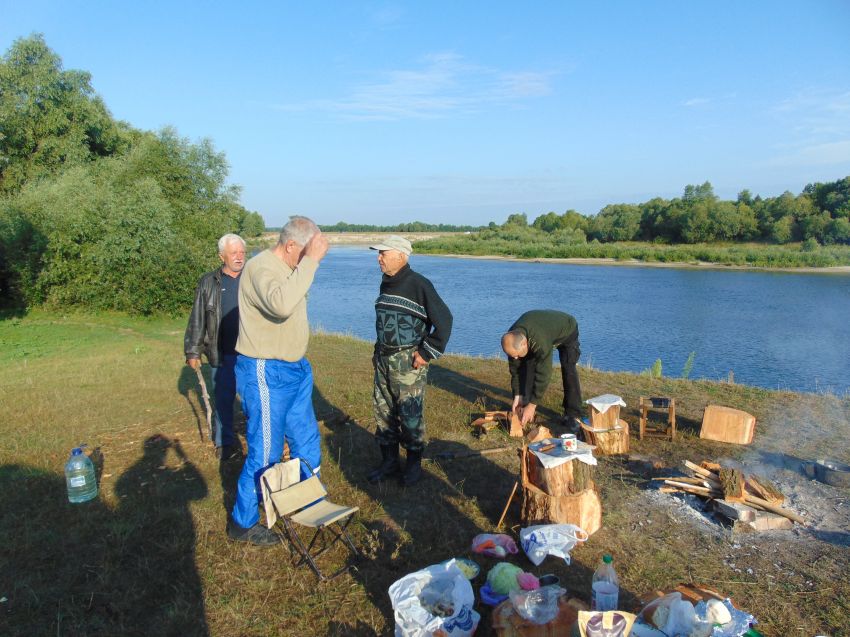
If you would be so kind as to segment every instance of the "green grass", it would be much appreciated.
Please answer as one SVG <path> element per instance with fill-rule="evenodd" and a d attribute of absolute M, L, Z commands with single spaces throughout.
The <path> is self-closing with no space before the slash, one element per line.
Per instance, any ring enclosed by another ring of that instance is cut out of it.
<path fill-rule="evenodd" d="M 201 432 L 206 426 L 194 378 L 182 362 L 183 320 L 35 313 L 0 321 L 0 493 L 2 546 L 0 556 L 0 635 L 390 635 L 394 626 L 386 588 L 404 574 L 452 556 L 467 555 L 473 535 L 493 530 L 519 469 L 515 454 L 426 463 L 427 476 L 419 488 L 406 492 L 394 484 L 371 486 L 363 478 L 378 456 L 372 433 L 370 344 L 347 337 L 317 335 L 309 351 L 316 378 L 314 402 L 321 425 L 324 479 L 334 500 L 361 507 L 353 534 L 366 555 L 352 574 L 320 586 L 308 570 L 291 568 L 285 549 L 259 549 L 227 542 L 223 529 L 241 463 L 218 464 Z M 602 458 L 595 474 L 603 499 L 603 528 L 574 551 L 570 568 L 551 558 L 535 569 L 520 555 L 514 562 L 536 573 L 556 572 L 572 594 L 588 599 L 591 573 L 603 552 L 614 552 L 625 605 L 634 605 L 641 594 L 691 580 L 717 588 L 758 617 L 765 635 L 842 634 L 849 613 L 848 549 L 815 537 L 774 539 L 717 535 L 670 517 L 668 509 L 646 505 L 647 478 L 622 459 Z M 848 461 L 848 398 L 771 391 L 723 383 L 646 377 L 581 368 L 583 394 L 619 393 L 629 405 L 623 417 L 635 424 L 638 395 L 665 394 L 676 397 L 682 437 L 678 442 L 633 441 L 634 452 L 658 456 L 671 464 L 743 453 L 744 449 L 700 440 L 695 434 L 705 405 L 714 401 L 750 411 L 758 418 L 757 447 L 777 451 L 785 449 L 789 413 L 817 421 L 840 442 L 830 449 L 841 460 Z M 508 406 L 507 373 L 503 361 L 449 356 L 431 368 L 426 405 L 430 454 L 517 444 L 498 430 L 480 441 L 469 436 L 468 424 L 473 413 Z M 98 451 L 101 493 L 96 503 L 68 505 L 62 470 L 70 448 L 83 441 Z M 562 394 L 554 383 L 539 410 L 543 422 L 556 418 Z M 797 455 L 811 458 L 823 444 L 799 439 Z M 517 506 L 507 514 L 508 533 L 518 532 Z M 342 566 L 347 556 L 341 551 L 329 555 L 328 566 Z M 479 634 L 489 634 L 489 612 L 484 606 Z M 485 574 L 495 561 L 477 558 Z"/>

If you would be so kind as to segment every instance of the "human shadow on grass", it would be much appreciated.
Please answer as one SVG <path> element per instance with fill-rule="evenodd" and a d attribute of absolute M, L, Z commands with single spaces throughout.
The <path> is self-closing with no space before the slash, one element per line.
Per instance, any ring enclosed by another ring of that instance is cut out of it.
<path fill-rule="evenodd" d="M 207 488 L 203 478 L 182 452 L 179 442 L 155 435 L 144 442 L 144 455 L 118 479 L 115 489 L 120 501 L 115 511 L 105 504 L 102 495 L 88 503 L 70 504 L 67 500 L 65 481 L 58 474 L 22 465 L 0 466 L 0 506 L 4 512 L 0 532 L 5 539 L 0 548 L 0 589 L 7 598 L 0 613 L 0 635 L 64 634 L 71 635 L 208 635 L 202 589 L 195 565 L 195 533 L 188 502 L 206 497 Z"/>
<path fill-rule="evenodd" d="M 245 457 L 239 434 L 244 436 L 246 423 L 241 404 L 241 399 L 237 394 L 234 405 L 234 416 L 233 427 L 235 440 L 234 455 L 219 462 L 219 473 L 222 490 L 222 506 L 228 514 L 235 504 L 237 482 Z M 196 372 L 186 364 L 181 369 L 177 385 L 178 390 L 185 398 L 191 409 L 200 438 L 206 442 L 209 453 L 215 453 L 214 441 L 208 424 L 202 390 Z M 215 423 L 215 401 L 214 396 L 213 369 L 204 364 L 201 369 L 208 390 L 211 412 L 209 416 L 211 421 Z"/>
<path fill-rule="evenodd" d="M 392 624 L 392 609 L 387 590 L 392 583 L 409 573 L 454 557 L 472 557 L 481 567 L 481 573 L 473 582 L 476 598 L 488 572 L 499 560 L 471 553 L 472 540 L 477 534 L 497 532 L 495 528 L 519 472 L 506 469 L 486 456 L 459 457 L 476 451 L 461 442 L 432 438 L 426 449 L 423 465 L 426 475 L 414 488 L 404 488 L 393 480 L 374 485 L 367 483 L 366 474 L 381 461 L 372 422 L 353 422 L 316 388 L 313 397 L 318 417 L 330 431 L 324 436 L 329 457 L 322 463 L 335 462 L 351 490 L 379 501 L 385 514 L 378 519 L 360 520 L 362 531 L 358 540 L 366 543 L 367 559 L 361 560 L 353 574 L 363 585 L 371 601 Z M 537 574 L 556 573 L 564 580 L 590 582 L 591 571 L 575 564 L 567 573 L 563 561 L 535 567 L 521 554 L 509 558 L 514 563 Z M 332 635 L 374 635 L 375 631 L 359 622 L 355 624 L 335 621 L 328 624 Z M 511 529 L 519 524 L 519 498 L 515 498 L 502 531 L 517 537 Z M 482 615 L 478 634 L 489 634 L 491 609 L 477 600 L 475 608 Z M 452 453 L 456 458 L 436 460 L 446 477 L 438 476 L 434 458 L 437 453 Z M 486 523 L 478 525 L 470 514 L 476 508 L 485 516 Z M 482 389 L 470 384 L 468 391 L 480 396 Z"/>

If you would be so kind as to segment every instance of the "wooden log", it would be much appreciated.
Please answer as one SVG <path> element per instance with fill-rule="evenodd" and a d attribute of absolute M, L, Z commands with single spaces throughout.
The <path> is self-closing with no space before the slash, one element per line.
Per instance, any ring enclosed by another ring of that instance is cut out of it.
<path fill-rule="evenodd" d="M 720 481 L 724 495 L 724 499 L 730 501 L 743 502 L 745 493 L 744 490 L 744 478 L 741 470 L 733 469 L 721 468 L 719 473 Z"/>
<path fill-rule="evenodd" d="M 707 461 L 700 462 L 701 467 L 715 474 L 719 474 L 722 467 L 719 463 Z"/>
<path fill-rule="evenodd" d="M 689 469 L 693 472 L 704 477 L 711 478 L 719 482 L 717 475 L 706 469 L 687 460 L 683 461 L 683 465 Z"/>
<path fill-rule="evenodd" d="M 673 480 L 665 480 L 663 484 L 670 486 L 675 487 L 681 490 L 698 495 L 704 495 L 708 497 L 719 494 L 720 493 L 710 488 L 702 487 L 680 482 Z"/>
<path fill-rule="evenodd" d="M 527 439 L 528 443 L 532 443 L 549 438 L 553 437 L 550 430 L 546 427 L 541 425 L 535 427 L 529 431 Z"/>
<path fill-rule="evenodd" d="M 554 496 L 547 494 L 533 484 L 523 484 L 523 499 L 521 513 L 521 522 L 524 527 L 533 525 L 558 523 L 573 524 L 580 527 L 589 534 L 595 533 L 601 526 L 601 516 L 602 512 L 601 501 L 594 485 L 578 493 Z"/>
<path fill-rule="evenodd" d="M 618 420 L 619 429 L 607 429 L 603 431 L 598 430 L 598 428 L 590 427 L 582 423 L 581 428 L 584 440 L 589 444 L 596 446 L 598 455 L 615 455 L 629 453 L 629 425 L 623 420 Z"/>
<path fill-rule="evenodd" d="M 774 505 L 767 501 L 752 495 L 745 494 L 745 502 L 748 504 L 757 504 L 766 510 L 777 514 L 792 520 L 802 525 L 806 525 L 806 520 L 792 511 Z"/>
<path fill-rule="evenodd" d="M 546 494 L 556 496 L 578 493 L 592 485 L 593 468 L 585 463 L 575 459 L 548 469 L 544 468 L 539 459 L 532 453 L 526 452 L 524 458 L 524 476 L 523 483 L 533 484 Z"/>

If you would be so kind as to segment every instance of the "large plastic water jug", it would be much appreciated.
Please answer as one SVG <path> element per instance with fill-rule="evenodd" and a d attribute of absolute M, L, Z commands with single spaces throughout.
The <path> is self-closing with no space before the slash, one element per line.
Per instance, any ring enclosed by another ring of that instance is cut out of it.
<path fill-rule="evenodd" d="M 94 466 L 91 460 L 83 451 L 84 444 L 73 449 L 70 457 L 65 466 L 65 474 L 69 503 L 81 503 L 94 499 L 98 493 L 98 489 Z"/>

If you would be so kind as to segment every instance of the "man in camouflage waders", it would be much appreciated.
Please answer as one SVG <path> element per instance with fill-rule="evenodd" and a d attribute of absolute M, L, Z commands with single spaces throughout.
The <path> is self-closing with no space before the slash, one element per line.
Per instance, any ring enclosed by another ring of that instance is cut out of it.
<path fill-rule="evenodd" d="M 394 235 L 369 248 L 379 251 L 378 262 L 383 274 L 379 296 L 375 302 L 377 339 L 373 358 L 374 370 L 373 405 L 377 424 L 376 437 L 382 456 L 382 463 L 367 476 L 372 484 L 400 474 L 403 486 L 413 486 L 422 476 L 421 461 L 425 440 L 425 424 L 423 418 L 424 396 L 429 361 L 443 355 L 452 329 L 452 315 L 428 279 L 412 270 L 407 262 L 412 250 L 411 243 L 402 237 Z M 399 460 L 399 444 L 407 451 L 407 460 L 403 473 Z"/>

